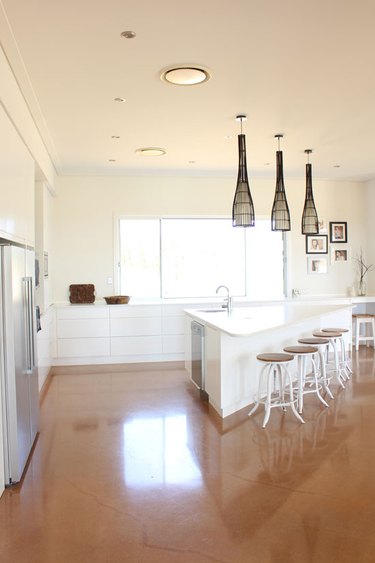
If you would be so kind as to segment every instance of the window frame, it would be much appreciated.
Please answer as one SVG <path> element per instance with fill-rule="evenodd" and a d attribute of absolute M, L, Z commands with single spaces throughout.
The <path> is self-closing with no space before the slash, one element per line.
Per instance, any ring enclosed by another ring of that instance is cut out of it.
<path fill-rule="evenodd" d="M 186 216 L 170 215 L 172 216 L 158 215 L 128 215 L 123 214 L 114 216 L 114 289 L 116 294 L 120 293 L 121 267 L 120 242 L 120 220 L 155 220 L 162 221 L 168 219 L 200 219 L 204 220 L 217 219 L 224 219 L 230 221 L 229 216 L 222 216 L 218 215 L 212 216 L 190 215 Z M 286 298 L 288 294 L 288 282 L 290 275 L 290 265 L 287 258 L 290 250 L 290 243 L 288 233 L 281 232 L 282 240 L 282 294 L 279 298 Z M 138 297 L 139 300 L 148 300 L 146 299 L 165 301 L 176 299 L 193 299 L 190 297 L 162 297 L 163 285 L 161 274 L 159 287 L 160 289 L 159 298 Z M 244 300 L 265 301 L 269 301 L 278 300 L 278 298 L 253 298 L 247 294 L 248 284 L 247 285 L 248 268 L 245 268 L 245 295 L 241 296 Z M 161 241 L 161 234 L 159 237 L 160 261 L 162 262 Z M 258 220 L 265 221 L 269 221 L 269 217 L 259 217 Z M 160 265 L 160 275 L 162 271 L 162 263 Z M 247 240 L 245 236 L 245 247 L 246 249 Z M 201 296 L 204 298 L 209 296 Z"/>

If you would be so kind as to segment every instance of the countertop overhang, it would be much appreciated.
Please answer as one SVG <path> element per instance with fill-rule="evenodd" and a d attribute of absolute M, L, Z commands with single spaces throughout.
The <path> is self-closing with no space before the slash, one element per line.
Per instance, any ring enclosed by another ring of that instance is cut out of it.
<path fill-rule="evenodd" d="M 309 319 L 319 318 L 323 315 L 337 312 L 344 309 L 351 311 L 352 306 L 349 300 L 347 302 L 336 306 L 320 304 L 310 305 L 300 302 L 288 303 L 280 305 L 270 305 L 243 307 L 235 307 L 230 314 L 225 309 L 221 310 L 213 308 L 210 312 L 209 308 L 203 309 L 185 309 L 185 313 L 194 320 L 234 337 L 239 337 L 250 336 L 257 333 L 281 327 L 285 328 L 289 325 L 294 325 Z"/>

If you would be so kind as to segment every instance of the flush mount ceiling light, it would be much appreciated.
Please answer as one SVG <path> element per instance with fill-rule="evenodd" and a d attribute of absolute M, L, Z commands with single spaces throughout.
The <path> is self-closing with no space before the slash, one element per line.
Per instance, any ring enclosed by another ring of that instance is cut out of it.
<path fill-rule="evenodd" d="M 239 159 L 237 184 L 232 209 L 232 225 L 235 227 L 240 226 L 245 227 L 254 226 L 255 222 L 255 214 L 252 197 L 250 191 L 247 172 L 246 151 L 245 136 L 242 132 L 242 122 L 247 119 L 246 115 L 237 115 L 235 119 L 241 122 L 241 134 L 238 135 L 238 143 Z"/>
<path fill-rule="evenodd" d="M 177 85 L 182 86 L 188 86 L 200 84 L 206 82 L 210 79 L 210 75 L 207 69 L 199 66 L 191 65 L 185 65 L 181 66 L 177 66 L 168 68 L 163 70 L 161 74 L 161 79 L 165 82 L 169 84 Z"/>
<path fill-rule="evenodd" d="M 134 39 L 136 37 L 136 33 L 134 31 L 128 30 L 129 31 L 124 31 L 121 33 L 121 37 L 128 39 Z"/>
<path fill-rule="evenodd" d="M 277 168 L 275 193 L 271 216 L 271 231 L 290 231 L 291 227 L 290 214 L 285 192 L 283 172 L 283 155 L 280 149 L 280 139 L 284 137 L 281 133 L 274 136 L 278 139 L 278 149 L 276 153 L 276 162 Z"/>
<path fill-rule="evenodd" d="M 309 162 L 309 156 L 313 150 L 307 148 L 304 152 L 307 154 L 306 173 L 306 191 L 304 207 L 302 216 L 301 229 L 302 234 L 319 234 L 319 228 L 318 217 L 314 201 L 312 183 L 312 168 Z"/>
<path fill-rule="evenodd" d="M 166 150 L 162 148 L 154 147 L 147 147 L 143 148 L 140 148 L 135 151 L 137 155 L 146 156 L 161 156 L 166 154 Z"/>

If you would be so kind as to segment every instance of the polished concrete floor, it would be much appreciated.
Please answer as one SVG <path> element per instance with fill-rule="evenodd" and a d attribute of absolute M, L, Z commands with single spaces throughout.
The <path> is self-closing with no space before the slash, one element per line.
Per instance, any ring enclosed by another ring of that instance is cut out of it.
<path fill-rule="evenodd" d="M 72 368 L 53 376 L 42 404 L 40 436 L 22 484 L 6 490 L 0 501 L 0 563 L 209 563 L 315 563 L 375 562 L 375 363 L 373 350 L 362 347 L 359 354 L 353 358 L 354 376 L 344 391 L 335 390 L 335 398 L 327 409 L 311 396 L 306 399 L 304 426 L 288 411 L 285 415 L 275 410 L 266 429 L 261 428 L 262 412 L 249 419 L 245 410 L 222 421 L 202 399 L 188 381 L 184 369 L 158 369 L 157 365 L 105 372 Z"/>

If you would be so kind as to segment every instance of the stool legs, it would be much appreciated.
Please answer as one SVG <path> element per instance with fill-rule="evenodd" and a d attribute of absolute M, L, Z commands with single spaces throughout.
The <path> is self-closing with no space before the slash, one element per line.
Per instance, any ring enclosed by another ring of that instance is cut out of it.
<path fill-rule="evenodd" d="M 342 388 L 345 388 L 344 382 L 347 378 L 339 358 L 339 353 L 337 343 L 337 338 L 330 338 L 329 340 L 332 347 L 334 358 L 334 366 L 330 368 L 328 361 L 327 362 L 326 371 L 330 371 L 334 373 L 337 381 Z"/>
<path fill-rule="evenodd" d="M 344 373 L 346 377 L 346 379 L 349 379 L 353 372 L 352 371 L 347 360 L 345 346 L 345 344 L 343 336 L 340 338 L 341 356 L 342 368 Z"/>
<path fill-rule="evenodd" d="M 248 414 L 249 417 L 255 412 L 260 404 L 264 404 L 265 412 L 262 426 L 264 429 L 270 418 L 271 409 L 275 407 L 281 407 L 285 413 L 287 405 L 291 407 L 293 413 L 300 422 L 304 423 L 303 419 L 298 412 L 295 406 L 296 399 L 294 397 L 293 381 L 289 370 L 286 365 L 275 363 L 266 363 L 263 367 L 259 375 L 258 393 L 253 407 Z M 266 395 L 262 397 L 262 393 L 264 378 L 266 378 Z"/>
<path fill-rule="evenodd" d="M 298 383 L 297 389 L 298 399 L 298 411 L 301 415 L 303 410 L 304 394 L 314 392 L 322 403 L 327 407 L 329 407 L 328 403 L 324 399 L 320 393 L 318 377 L 318 371 L 315 360 L 313 356 L 311 357 L 312 371 L 310 375 L 313 381 L 308 382 L 307 379 L 306 359 L 307 359 L 306 355 L 299 355 L 298 358 L 298 377 L 297 375 Z M 306 384 L 309 384 L 313 389 L 306 391 Z M 329 389 L 328 390 L 332 399 L 333 397 Z"/>
<path fill-rule="evenodd" d="M 326 371 L 326 364 L 324 354 L 320 346 L 318 351 L 319 359 L 319 371 L 321 375 L 321 378 L 320 376 L 322 386 L 332 400 L 334 397 L 329 387 L 329 382 Z"/>

